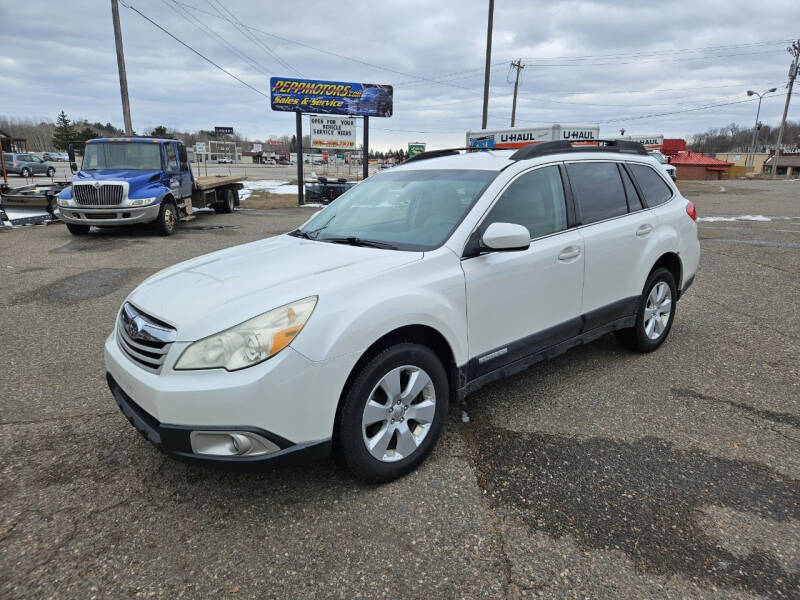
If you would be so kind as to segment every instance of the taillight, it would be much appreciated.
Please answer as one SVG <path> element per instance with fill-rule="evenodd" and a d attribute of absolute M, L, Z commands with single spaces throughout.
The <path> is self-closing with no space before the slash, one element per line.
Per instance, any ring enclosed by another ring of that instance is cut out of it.
<path fill-rule="evenodd" d="M 18 166 L 18 162 L 16 161 L 14 161 L 13 164 L 13 166 Z"/>
<path fill-rule="evenodd" d="M 697 217 L 696 209 L 694 205 L 691 201 L 687 201 L 686 210 L 686 212 L 690 218 L 694 221 L 696 221 Z"/>

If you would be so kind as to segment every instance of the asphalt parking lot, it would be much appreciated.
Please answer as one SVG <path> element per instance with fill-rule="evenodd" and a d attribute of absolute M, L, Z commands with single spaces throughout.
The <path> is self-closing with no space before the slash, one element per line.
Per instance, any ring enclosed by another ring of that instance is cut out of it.
<path fill-rule="evenodd" d="M 160 455 L 120 415 L 106 387 L 101 350 L 121 301 L 140 281 L 161 268 L 196 255 L 290 230 L 316 209 L 240 210 L 230 215 L 202 215 L 165 239 L 139 228 L 72 238 L 61 224 L 0 233 L 0 598 L 467 598 L 490 597 L 599 598 L 799 598 L 800 589 L 800 182 L 729 181 L 681 184 L 705 221 L 701 222 L 702 265 L 695 284 L 680 302 L 671 336 L 657 352 L 642 356 L 622 350 L 611 335 L 469 396 L 465 416 L 453 406 L 445 436 L 424 466 L 404 479 L 381 486 L 364 486 L 331 461 L 262 473 L 233 473 L 186 465 Z"/>

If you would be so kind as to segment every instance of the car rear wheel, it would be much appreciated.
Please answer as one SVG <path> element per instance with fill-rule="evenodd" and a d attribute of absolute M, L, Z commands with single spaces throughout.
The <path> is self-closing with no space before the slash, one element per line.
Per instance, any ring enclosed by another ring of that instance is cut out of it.
<path fill-rule="evenodd" d="M 448 412 L 449 392 L 446 372 L 438 357 L 427 347 L 411 343 L 403 343 L 391 347 L 374 356 L 359 372 L 344 398 L 336 437 L 337 447 L 345 464 L 358 478 L 371 482 L 386 482 L 406 474 L 418 466 L 431 450 L 440 436 Z"/>
<path fill-rule="evenodd" d="M 172 201 L 166 201 L 161 204 L 160 211 L 155 223 L 156 229 L 160 235 L 165 236 L 173 235 L 178 219 L 177 207 Z"/>
<path fill-rule="evenodd" d="M 90 226 L 81 224 L 67 223 L 66 225 L 69 232 L 74 235 L 84 235 L 88 234 L 90 230 Z"/>
<path fill-rule="evenodd" d="M 617 337 L 622 344 L 634 350 L 645 353 L 653 351 L 663 343 L 670 331 L 675 316 L 677 294 L 675 281 L 671 272 L 667 269 L 659 268 L 652 272 L 648 279 L 639 303 L 636 322 L 634 326 L 617 332 Z"/>
<path fill-rule="evenodd" d="M 56 171 L 55 170 L 53 167 L 49 167 L 46 172 L 46 173 L 48 177 L 52 177 L 54 176 Z"/>
<path fill-rule="evenodd" d="M 26 178 L 30 177 L 31 173 L 29 169 L 27 168 L 22 168 L 20 172 L 20 175 L 25 178 Z"/>

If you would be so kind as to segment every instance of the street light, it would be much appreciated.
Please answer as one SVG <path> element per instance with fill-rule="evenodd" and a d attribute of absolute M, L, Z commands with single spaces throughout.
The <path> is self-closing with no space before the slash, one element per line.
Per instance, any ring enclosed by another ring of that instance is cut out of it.
<path fill-rule="evenodd" d="M 765 91 L 760 94 L 752 90 L 747 90 L 747 96 L 757 95 L 759 99 L 754 129 L 753 137 L 751 145 L 751 151 L 746 163 L 746 167 L 752 169 L 754 160 L 754 155 L 759 129 L 758 125 L 759 119 L 761 102 L 764 95 L 774 92 L 778 89 L 776 88 L 772 88 Z"/>

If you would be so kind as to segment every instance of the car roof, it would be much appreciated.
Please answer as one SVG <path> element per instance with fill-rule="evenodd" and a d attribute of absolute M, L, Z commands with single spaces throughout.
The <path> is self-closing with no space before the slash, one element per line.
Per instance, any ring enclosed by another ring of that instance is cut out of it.
<path fill-rule="evenodd" d="M 599 152 L 595 150 L 588 152 L 582 152 L 579 147 L 572 151 L 560 153 L 549 154 L 528 159 L 511 160 L 515 150 L 487 150 L 449 155 L 404 163 L 394 167 L 393 171 L 402 170 L 454 169 L 473 170 L 485 170 L 500 171 L 515 163 L 532 165 L 564 161 L 587 160 L 603 160 L 640 162 L 650 164 L 657 162 L 655 158 L 648 155 L 643 155 L 613 152 Z"/>

